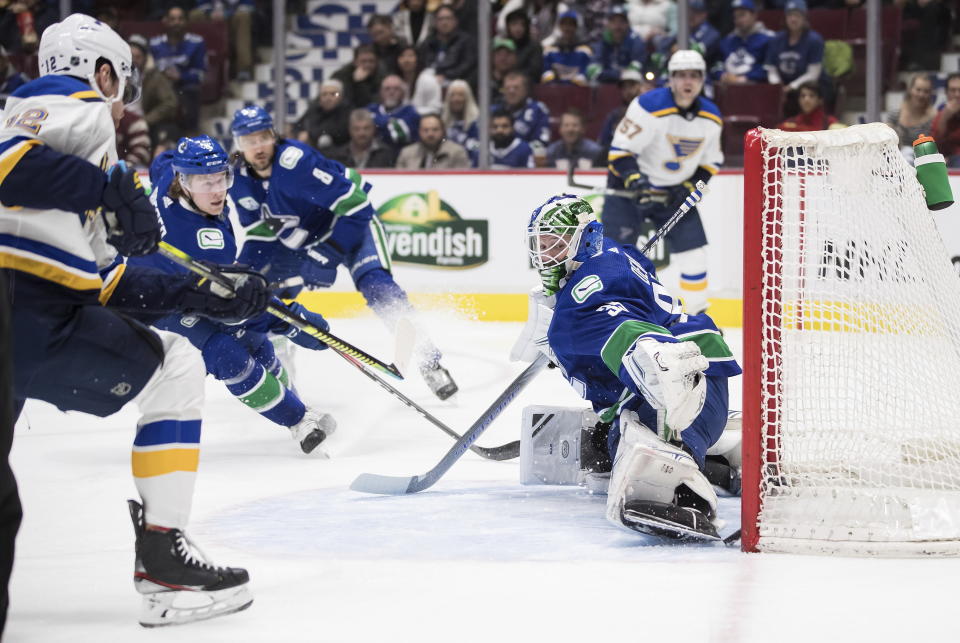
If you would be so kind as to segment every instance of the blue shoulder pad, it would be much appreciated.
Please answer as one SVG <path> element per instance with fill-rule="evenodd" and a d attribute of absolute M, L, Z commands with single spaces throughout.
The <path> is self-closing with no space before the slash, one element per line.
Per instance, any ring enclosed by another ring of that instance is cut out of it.
<path fill-rule="evenodd" d="M 662 115 L 663 110 L 677 109 L 671 90 L 667 87 L 661 87 L 650 91 L 640 96 L 636 99 L 645 110 L 655 116 Z"/>

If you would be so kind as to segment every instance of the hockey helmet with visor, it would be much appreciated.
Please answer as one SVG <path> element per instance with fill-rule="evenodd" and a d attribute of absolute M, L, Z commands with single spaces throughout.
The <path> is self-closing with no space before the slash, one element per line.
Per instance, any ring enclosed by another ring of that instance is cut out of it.
<path fill-rule="evenodd" d="M 130 47 L 116 32 L 104 23 L 84 14 L 72 14 L 60 22 L 52 24 L 42 32 L 38 50 L 38 58 L 40 75 L 63 75 L 84 79 L 108 104 L 119 100 L 128 105 L 139 100 L 141 87 L 139 71 L 133 66 Z M 110 64 L 118 85 L 116 96 L 105 97 L 95 78 L 98 67 L 105 61 Z"/>
<path fill-rule="evenodd" d="M 171 165 L 172 169 L 177 172 L 179 184 L 190 193 L 206 194 L 227 191 L 233 184 L 233 171 L 229 163 L 229 158 L 223 147 L 215 140 L 205 134 L 194 138 L 181 138 L 178 142 Z"/>

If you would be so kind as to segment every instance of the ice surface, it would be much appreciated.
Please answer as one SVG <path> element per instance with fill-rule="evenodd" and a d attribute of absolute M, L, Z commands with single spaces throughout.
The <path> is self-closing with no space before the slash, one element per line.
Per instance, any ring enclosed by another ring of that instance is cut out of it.
<path fill-rule="evenodd" d="M 140 599 L 132 587 L 133 534 L 124 499 L 136 495 L 128 464 L 136 413 L 132 408 L 104 420 L 29 403 L 18 425 L 12 458 L 26 509 L 19 539 L 6 641 L 151 641 L 514 642 L 737 642 L 954 640 L 955 579 L 960 576 L 960 560 L 875 560 L 744 554 L 718 545 L 672 546 L 611 526 L 603 519 L 603 500 L 575 487 L 520 486 L 517 461 L 495 463 L 468 452 L 432 489 L 411 496 L 383 497 L 351 492 L 348 484 L 361 472 L 403 476 L 425 473 L 448 450 L 452 440 L 331 353 L 300 353 L 296 383 L 307 401 L 335 415 L 339 424 L 330 461 L 303 455 L 286 430 L 266 422 L 231 398 L 220 384 L 209 378 L 200 469 L 190 534 L 215 562 L 249 568 L 255 601 L 248 611 L 203 623 L 163 630 L 142 630 L 136 622 Z M 416 375 L 396 386 L 457 431 L 463 432 L 523 367 L 505 358 L 521 324 L 472 322 L 431 314 L 427 321 L 461 390 L 454 404 L 436 401 Z M 556 370 L 542 373 L 478 441 L 493 447 L 517 438 L 522 406 L 532 404 L 582 405 Z M 393 354 L 391 344 L 378 320 L 333 320 L 334 333 L 388 360 Z M 738 526 L 739 501 L 721 498 L 724 536 Z M 739 333 L 728 332 L 728 339 L 739 355 Z"/>

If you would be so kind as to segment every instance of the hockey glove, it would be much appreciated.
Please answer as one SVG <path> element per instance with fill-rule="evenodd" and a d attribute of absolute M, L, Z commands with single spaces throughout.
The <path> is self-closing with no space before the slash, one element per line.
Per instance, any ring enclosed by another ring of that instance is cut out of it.
<path fill-rule="evenodd" d="M 678 185 L 668 188 L 669 192 L 666 202 L 668 209 L 672 212 L 676 211 L 695 188 L 690 181 L 686 181 Z"/>
<path fill-rule="evenodd" d="M 128 167 L 121 161 L 107 171 L 107 181 L 101 199 L 108 230 L 108 240 L 123 256 L 141 256 L 154 252 L 163 235 L 162 225 L 155 207 L 149 200 L 136 171 Z"/>
<path fill-rule="evenodd" d="M 548 331 L 553 315 L 556 298 L 552 295 L 547 296 L 542 288 L 538 286 L 529 292 L 528 307 L 528 320 L 516 342 L 511 350 L 510 357 L 511 361 L 517 361 L 532 362 L 537 356 L 538 352 L 543 352 L 552 361 L 556 358 L 549 346 L 548 337 Z"/>
<path fill-rule="evenodd" d="M 322 350 L 328 348 L 327 344 L 307 333 L 292 325 L 287 324 L 287 328 L 279 331 L 288 337 L 294 343 L 305 348 L 312 350 Z M 329 325 L 325 319 L 318 313 L 312 312 L 299 303 L 294 302 L 287 307 L 298 317 L 323 332 L 329 332 Z"/>
<path fill-rule="evenodd" d="M 206 264 L 211 268 L 234 283 L 232 289 L 213 281 L 201 277 L 183 296 L 184 312 L 193 313 L 228 323 L 236 323 L 256 316 L 264 312 L 271 298 L 269 286 L 265 278 L 259 273 L 241 265 L 221 266 Z"/>
<path fill-rule="evenodd" d="M 648 403 L 656 410 L 663 411 L 666 434 L 659 437 L 667 441 L 680 439 L 680 433 L 690 425 L 703 409 L 706 392 L 706 378 L 703 372 L 709 367 L 709 363 L 695 343 L 688 341 L 673 343 L 659 342 L 651 338 L 640 338 L 628 350 L 621 361 L 627 373 Z"/>
<path fill-rule="evenodd" d="M 337 268 L 343 261 L 346 255 L 334 241 L 330 240 L 325 242 L 316 244 L 305 249 L 308 257 L 322 268 L 336 271 Z"/>

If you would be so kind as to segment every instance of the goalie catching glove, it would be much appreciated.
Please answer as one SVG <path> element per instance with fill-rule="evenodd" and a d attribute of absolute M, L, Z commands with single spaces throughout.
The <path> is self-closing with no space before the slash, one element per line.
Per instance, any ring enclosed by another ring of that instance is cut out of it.
<path fill-rule="evenodd" d="M 664 413 L 664 420 L 668 431 L 665 440 L 679 440 L 681 432 L 689 426 L 703 409 L 706 393 L 706 378 L 703 373 L 710 365 L 695 343 L 687 341 L 672 343 L 659 342 L 654 339 L 641 337 L 631 346 L 622 359 L 622 363 L 630 377 L 651 406 Z"/>
<path fill-rule="evenodd" d="M 546 295 L 542 287 L 538 286 L 530 291 L 528 301 L 528 318 L 526 324 L 510 352 L 511 361 L 533 362 L 539 352 L 543 352 L 551 361 L 555 361 L 555 356 L 548 343 L 548 332 L 553 316 L 556 299 L 554 295 Z"/>

